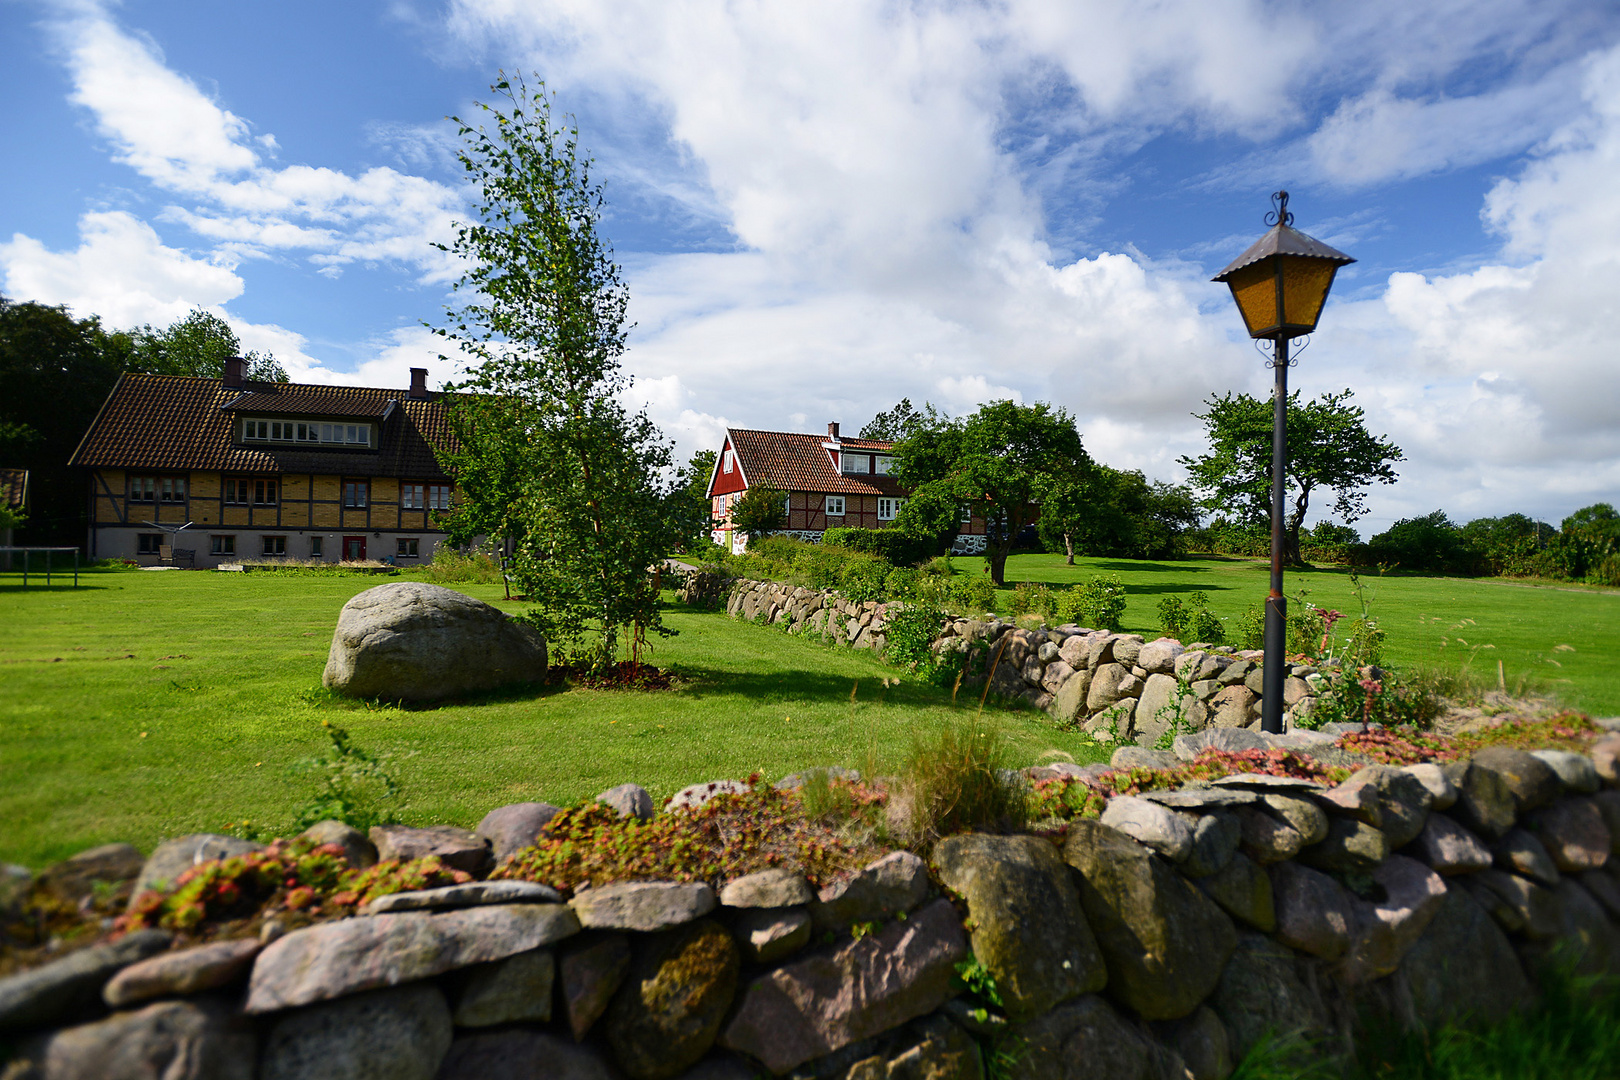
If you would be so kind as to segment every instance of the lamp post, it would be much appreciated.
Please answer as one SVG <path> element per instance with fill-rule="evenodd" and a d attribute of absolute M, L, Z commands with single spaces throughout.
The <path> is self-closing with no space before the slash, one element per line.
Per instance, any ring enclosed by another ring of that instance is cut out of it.
<path fill-rule="evenodd" d="M 1252 339 L 1273 341 L 1274 396 L 1273 443 L 1271 478 L 1271 565 L 1270 588 L 1265 607 L 1262 730 L 1271 733 L 1283 732 L 1283 692 L 1285 673 L 1286 611 L 1283 584 L 1287 376 L 1290 340 L 1313 332 L 1338 268 L 1356 260 L 1292 228 L 1294 216 L 1288 209 L 1289 193 L 1280 190 L 1271 197 L 1275 208 L 1264 219 L 1272 228 L 1212 280 L 1228 284 Z"/>

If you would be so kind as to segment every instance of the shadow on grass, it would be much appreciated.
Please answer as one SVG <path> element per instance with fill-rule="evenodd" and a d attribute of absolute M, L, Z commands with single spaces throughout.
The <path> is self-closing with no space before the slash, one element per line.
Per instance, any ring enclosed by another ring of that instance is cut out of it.
<path fill-rule="evenodd" d="M 72 584 L 71 572 L 67 575 L 69 580 L 64 584 L 60 582 L 61 574 L 53 574 L 52 584 L 46 585 L 43 580 L 43 574 L 37 575 L 41 580 L 34 582 L 35 575 L 30 573 L 30 582 L 26 587 L 22 586 L 19 574 L 7 575 L 19 579 L 14 583 L 0 583 L 0 595 L 29 595 L 37 593 L 88 593 L 106 590 L 111 586 L 81 582 L 77 587 Z"/>
<path fill-rule="evenodd" d="M 568 691 L 571 687 L 561 680 L 539 682 L 516 682 L 488 690 L 454 695 L 430 701 L 414 701 L 381 697 L 371 698 L 356 698 L 343 695 L 324 686 L 318 686 L 299 693 L 299 699 L 318 708 L 331 708 L 347 711 L 363 711 L 393 709 L 410 712 L 429 712 L 448 707 L 507 704 L 545 699 Z"/>

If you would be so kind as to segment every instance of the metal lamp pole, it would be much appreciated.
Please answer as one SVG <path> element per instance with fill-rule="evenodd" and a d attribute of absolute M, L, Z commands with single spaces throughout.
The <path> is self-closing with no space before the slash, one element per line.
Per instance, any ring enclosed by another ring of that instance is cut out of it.
<path fill-rule="evenodd" d="M 1270 587 L 1264 611 L 1264 660 L 1261 728 L 1265 733 L 1283 732 L 1283 696 L 1286 671 L 1286 600 L 1283 590 L 1285 473 L 1286 467 L 1286 415 L 1289 338 L 1280 336 L 1275 340 L 1274 359 L 1274 403 L 1271 484 L 1271 546 Z"/>

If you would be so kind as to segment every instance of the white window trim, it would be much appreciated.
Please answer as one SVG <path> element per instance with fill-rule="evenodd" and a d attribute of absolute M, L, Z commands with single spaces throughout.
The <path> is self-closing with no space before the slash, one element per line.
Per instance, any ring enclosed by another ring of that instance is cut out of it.
<path fill-rule="evenodd" d="M 866 454 L 854 454 L 846 452 L 840 455 L 840 471 L 845 474 L 856 475 L 870 475 L 870 463 Z M 859 467 L 854 467 L 858 463 Z"/>
<path fill-rule="evenodd" d="M 846 497 L 830 495 L 826 497 L 825 514 L 830 517 L 834 516 L 841 517 L 846 516 Z"/>
<path fill-rule="evenodd" d="M 906 502 L 904 498 L 878 498 L 878 521 L 891 521 L 895 519 Z M 887 508 L 888 514 L 884 513 Z"/>

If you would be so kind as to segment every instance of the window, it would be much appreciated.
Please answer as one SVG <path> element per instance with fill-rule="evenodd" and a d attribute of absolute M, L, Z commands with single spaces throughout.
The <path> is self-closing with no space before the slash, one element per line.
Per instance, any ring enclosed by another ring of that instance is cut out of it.
<path fill-rule="evenodd" d="M 792 506 L 791 503 L 791 495 L 785 495 L 782 510 L 785 520 L 791 513 Z"/>
<path fill-rule="evenodd" d="M 273 480 L 254 480 L 254 496 L 253 501 L 255 505 L 275 505 L 277 501 L 277 482 Z"/>
<path fill-rule="evenodd" d="M 404 483 L 401 486 L 401 508 L 406 509 L 422 509 L 424 497 L 424 484 Z"/>
<path fill-rule="evenodd" d="M 310 442 L 340 445 L 370 446 L 371 424 L 350 424 L 312 423 L 251 418 L 244 421 L 243 439 L 257 441 Z"/>
<path fill-rule="evenodd" d="M 137 534 L 137 555 L 158 555 L 165 539 L 163 534 Z"/>
<path fill-rule="evenodd" d="M 446 510 L 450 509 L 451 491 L 451 484 L 429 484 L 428 489 L 428 508 L 435 510 Z"/>
<path fill-rule="evenodd" d="M 878 475 L 890 475 L 893 470 L 893 458 L 890 456 L 881 455 L 876 457 L 874 473 Z"/>
<path fill-rule="evenodd" d="M 869 470 L 869 456 L 864 454 L 854 455 L 846 453 L 841 456 L 841 472 L 848 474 L 867 474 Z"/>
<path fill-rule="evenodd" d="M 846 512 L 845 507 L 845 497 L 841 496 L 834 496 L 828 495 L 826 499 L 825 513 L 829 516 L 844 516 Z"/>
<path fill-rule="evenodd" d="M 158 481 L 160 501 L 167 503 L 181 503 L 185 501 L 186 493 L 186 482 L 184 478 L 163 478 Z"/>
<path fill-rule="evenodd" d="M 369 489 L 369 482 L 364 480 L 344 481 L 343 507 L 356 509 L 364 508 L 368 505 Z"/>
<path fill-rule="evenodd" d="M 129 500 L 135 502 L 155 502 L 156 481 L 153 477 L 131 477 L 130 482 L 130 489 Z"/>
<path fill-rule="evenodd" d="M 226 504 L 268 506 L 276 505 L 278 480 L 235 478 L 227 478 L 225 482 L 224 500 Z"/>
<path fill-rule="evenodd" d="M 217 556 L 227 556 L 235 554 L 235 543 L 236 537 L 232 535 L 212 535 L 210 539 L 210 554 Z"/>
<path fill-rule="evenodd" d="M 973 520 L 974 512 L 972 506 L 965 503 L 961 508 L 960 520 L 962 524 L 969 524 Z"/>
<path fill-rule="evenodd" d="M 878 512 L 877 516 L 880 521 L 894 520 L 906 500 L 898 498 L 878 498 Z"/>
<path fill-rule="evenodd" d="M 282 556 L 286 554 L 286 536 L 262 536 L 262 555 L 267 556 Z"/>
<path fill-rule="evenodd" d="M 186 478 L 165 477 L 167 478 L 147 477 L 131 477 L 129 500 L 135 502 L 159 502 L 177 504 L 185 502 L 186 496 Z"/>
<path fill-rule="evenodd" d="M 733 472 L 734 451 L 728 449 L 723 452 L 722 462 L 723 472 L 729 474 Z"/>
<path fill-rule="evenodd" d="M 314 536 L 310 538 L 310 554 L 312 558 L 319 558 L 323 556 L 323 536 Z"/>
<path fill-rule="evenodd" d="M 415 538 L 398 538 L 396 556 L 404 558 L 418 558 L 419 546 L 419 540 Z"/>

